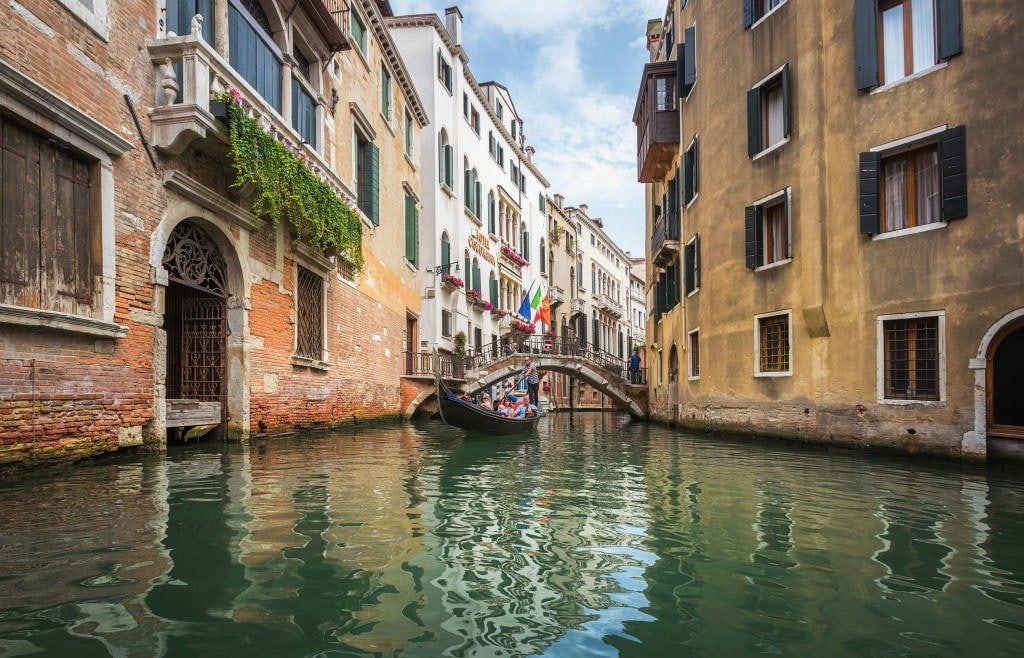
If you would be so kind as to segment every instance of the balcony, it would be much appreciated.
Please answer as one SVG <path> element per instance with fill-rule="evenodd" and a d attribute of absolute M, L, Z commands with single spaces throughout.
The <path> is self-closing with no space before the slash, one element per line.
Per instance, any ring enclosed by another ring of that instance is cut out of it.
<path fill-rule="evenodd" d="M 585 300 L 582 298 L 573 298 L 571 301 L 571 315 L 580 315 L 585 313 Z"/>
<path fill-rule="evenodd" d="M 597 304 L 598 308 L 608 314 L 617 317 L 622 317 L 624 313 L 623 307 L 621 304 L 605 294 L 598 295 Z"/>
<path fill-rule="evenodd" d="M 564 290 L 560 287 L 554 286 L 549 289 L 549 297 L 551 307 L 556 307 L 564 303 L 565 297 Z"/>
<path fill-rule="evenodd" d="M 152 40 L 148 45 L 150 59 L 156 69 L 159 91 L 151 115 L 153 146 L 171 155 L 179 155 L 191 146 L 219 160 L 227 161 L 230 140 L 227 126 L 216 119 L 210 111 L 211 97 L 234 88 L 240 93 L 247 111 L 270 133 L 294 152 L 305 157 L 311 170 L 343 199 L 355 197 L 318 151 L 303 139 L 270 103 L 263 98 L 217 51 L 200 36 L 186 35 Z M 175 69 L 180 65 L 180 79 Z"/>
<path fill-rule="evenodd" d="M 641 183 L 651 183 L 665 178 L 679 149 L 680 135 L 680 123 L 676 90 L 676 62 L 660 62 L 645 65 L 633 119 L 637 127 L 638 178 Z"/>
<path fill-rule="evenodd" d="M 666 267 L 679 253 L 680 247 L 679 222 L 668 218 L 661 218 L 655 224 L 651 240 L 651 248 L 650 252 L 653 264 L 657 267 Z"/>

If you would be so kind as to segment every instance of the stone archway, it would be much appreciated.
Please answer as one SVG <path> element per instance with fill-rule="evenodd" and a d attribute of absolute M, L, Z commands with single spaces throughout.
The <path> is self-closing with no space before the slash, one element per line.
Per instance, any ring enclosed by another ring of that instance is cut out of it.
<path fill-rule="evenodd" d="M 198 229 L 209 241 L 222 260 L 220 286 L 223 297 L 224 328 L 223 375 L 221 400 L 222 420 L 228 437 L 243 441 L 249 434 L 248 290 L 250 284 L 246 270 L 242 266 L 240 246 L 228 225 L 190 202 L 174 205 L 151 236 L 150 261 L 156 284 L 154 334 L 154 418 L 150 425 L 150 434 L 165 440 L 168 432 L 168 384 L 175 385 L 168 381 L 168 335 L 166 320 L 168 312 L 179 312 L 173 307 L 175 292 L 171 286 L 182 281 L 175 281 L 165 263 L 168 245 L 182 226 Z"/>
<path fill-rule="evenodd" d="M 1006 419 L 993 417 L 993 404 L 997 402 L 995 387 L 1007 383 L 1005 378 L 996 379 L 997 369 L 995 360 L 1022 358 L 1017 353 L 1024 341 L 1020 336 L 1024 329 L 1024 307 L 1011 312 L 1004 316 L 987 331 L 981 342 L 976 357 L 970 360 L 969 367 L 975 372 L 975 419 L 973 431 L 965 433 L 962 444 L 963 457 L 984 460 L 993 441 L 1009 444 L 1005 446 L 1024 458 L 1024 444 L 1019 441 L 1024 438 L 1024 428 L 997 422 Z M 999 390 L 1000 398 L 1004 392 Z M 1007 352 L 1004 348 L 1012 350 Z"/>

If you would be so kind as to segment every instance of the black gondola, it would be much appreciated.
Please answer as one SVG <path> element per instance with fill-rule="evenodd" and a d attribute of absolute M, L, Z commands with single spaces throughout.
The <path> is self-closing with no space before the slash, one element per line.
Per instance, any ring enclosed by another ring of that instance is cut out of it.
<path fill-rule="evenodd" d="M 459 398 L 437 377 L 437 393 L 441 417 L 448 424 L 469 431 L 500 435 L 522 434 L 534 431 L 540 419 L 541 414 L 531 418 L 514 419 L 506 417 Z"/>

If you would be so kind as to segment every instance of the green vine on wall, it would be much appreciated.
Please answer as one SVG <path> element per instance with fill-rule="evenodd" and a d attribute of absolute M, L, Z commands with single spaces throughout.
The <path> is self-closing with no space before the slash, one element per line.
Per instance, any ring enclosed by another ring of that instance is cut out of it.
<path fill-rule="evenodd" d="M 257 120 L 248 114 L 235 95 L 227 95 L 227 102 L 231 147 L 236 175 L 234 188 L 251 184 L 257 189 L 252 211 L 276 227 L 283 218 L 290 223 L 304 242 L 329 254 L 340 254 L 358 270 L 362 267 L 362 222 L 355 210 L 335 193 L 331 187 L 317 177 L 303 159 L 261 128 Z"/>

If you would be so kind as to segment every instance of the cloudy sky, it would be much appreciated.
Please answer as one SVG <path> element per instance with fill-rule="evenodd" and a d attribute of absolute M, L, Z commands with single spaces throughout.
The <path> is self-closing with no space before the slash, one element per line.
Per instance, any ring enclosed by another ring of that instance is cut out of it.
<path fill-rule="evenodd" d="M 552 192 L 565 194 L 568 205 L 589 204 L 591 216 L 604 218 L 606 230 L 623 248 L 642 255 L 644 248 L 643 186 L 636 182 L 635 128 L 631 120 L 640 74 L 647 57 L 644 37 L 647 20 L 663 14 L 667 0 L 463 0 L 458 4 L 465 18 L 463 37 L 473 73 L 478 81 L 497 80 L 507 86 L 525 123 L 526 140 L 537 148 L 536 163 L 552 184 Z M 456 0 L 391 0 L 395 14 L 440 12 Z"/>

